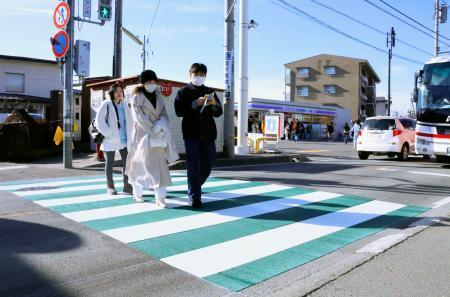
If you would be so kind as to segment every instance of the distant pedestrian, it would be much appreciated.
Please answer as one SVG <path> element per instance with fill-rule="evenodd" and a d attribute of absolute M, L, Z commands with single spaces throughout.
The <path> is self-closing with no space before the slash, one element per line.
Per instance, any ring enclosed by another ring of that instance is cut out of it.
<path fill-rule="evenodd" d="M 305 137 L 305 127 L 303 123 L 304 122 L 300 122 L 299 127 L 299 137 L 300 139 L 304 139 Z"/>
<path fill-rule="evenodd" d="M 344 141 L 346 145 L 348 142 L 350 132 L 350 128 L 348 124 L 349 123 L 345 123 L 343 130 L 344 137 Z"/>
<path fill-rule="evenodd" d="M 127 148 L 129 143 L 131 133 L 132 119 L 130 111 L 128 106 L 123 99 L 124 97 L 124 89 L 123 82 L 119 81 L 110 87 L 108 92 L 109 98 L 104 100 L 101 104 L 95 120 L 96 125 L 98 130 L 104 137 L 100 148 L 104 153 L 106 159 L 105 170 L 107 181 L 107 193 L 111 195 L 117 195 L 117 191 L 114 184 L 113 173 L 114 160 L 116 151 L 119 151 L 123 164 L 123 193 L 132 194 L 132 188 L 128 181 L 128 177 L 125 173 L 126 163 L 128 152 Z"/>
<path fill-rule="evenodd" d="M 357 149 L 357 143 L 359 134 L 358 134 L 361 129 L 361 124 L 359 120 L 356 120 L 352 128 L 353 138 L 354 149 Z"/>
<path fill-rule="evenodd" d="M 284 137 L 285 140 L 289 140 L 289 133 L 290 135 L 289 130 L 290 130 L 289 127 L 289 123 L 287 122 L 285 123 L 284 132 L 285 136 Z"/>
<path fill-rule="evenodd" d="M 331 123 L 327 124 L 327 134 L 328 142 L 333 142 L 334 129 L 333 122 L 329 122 Z"/>
<path fill-rule="evenodd" d="M 190 68 L 189 73 L 191 82 L 185 87 L 179 90 L 175 100 L 175 110 L 178 117 L 182 117 L 182 130 L 186 151 L 188 175 L 188 195 L 193 208 L 202 208 L 202 186 L 209 177 L 216 154 L 216 146 L 215 141 L 217 137 L 217 131 L 214 118 L 220 117 L 223 113 L 222 106 L 218 97 L 214 90 L 204 85 L 207 73 L 207 69 L 206 65 L 199 63 L 194 63 Z"/>
<path fill-rule="evenodd" d="M 307 139 L 311 139 L 312 137 L 312 126 L 311 124 L 307 124 L 306 129 L 306 137 Z"/>

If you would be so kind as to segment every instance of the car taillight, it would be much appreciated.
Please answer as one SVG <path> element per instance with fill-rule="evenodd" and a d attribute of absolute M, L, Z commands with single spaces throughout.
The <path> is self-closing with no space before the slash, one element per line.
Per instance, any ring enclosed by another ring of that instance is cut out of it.
<path fill-rule="evenodd" d="M 362 131 L 360 129 L 358 132 L 358 136 L 362 136 Z"/>
<path fill-rule="evenodd" d="M 402 130 L 398 129 L 394 129 L 393 132 L 393 136 L 397 136 L 401 134 L 402 132 Z"/>

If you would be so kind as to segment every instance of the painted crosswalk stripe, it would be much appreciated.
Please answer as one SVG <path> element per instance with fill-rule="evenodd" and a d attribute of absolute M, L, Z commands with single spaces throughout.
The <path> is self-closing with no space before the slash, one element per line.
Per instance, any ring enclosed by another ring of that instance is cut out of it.
<path fill-rule="evenodd" d="M 67 177 L 47 179 L 25 180 L 5 182 L 0 182 L 0 190 L 5 191 L 12 191 L 19 190 L 23 188 L 28 188 L 51 187 L 66 186 L 86 183 L 95 182 L 99 182 L 106 181 L 106 177 L 103 175 L 93 175 L 91 176 L 71 177 Z M 175 173 L 171 172 L 170 175 L 173 177 L 182 177 L 187 175 L 180 173 Z M 122 180 L 122 175 L 114 175 L 114 180 Z"/>
<path fill-rule="evenodd" d="M 80 211 L 68 213 L 63 213 L 64 216 L 78 222 L 98 220 L 139 213 L 157 210 L 157 207 L 150 207 L 145 204 L 130 204 L 121 206 L 103 208 L 84 211 Z M 228 195 L 222 195 L 225 193 L 218 192 L 207 194 L 203 199 L 205 203 L 212 201 L 216 201 L 258 194 L 262 194 L 266 192 L 270 192 L 279 190 L 283 190 L 291 188 L 286 186 L 273 186 L 257 186 L 259 187 L 241 189 L 230 191 Z M 186 199 L 172 199 L 167 201 L 169 207 L 185 206 L 189 205 L 189 201 Z"/>
<path fill-rule="evenodd" d="M 129 198 L 129 195 L 118 195 L 114 196 L 103 193 L 103 194 L 90 195 L 84 196 L 79 196 L 67 198 L 40 200 L 36 201 L 36 203 L 42 206 L 49 207 L 59 206 L 91 202 L 102 201 L 115 200 L 125 198 Z M 241 184 L 248 183 L 248 181 L 235 180 L 227 180 L 225 181 L 207 182 L 204 186 L 204 188 L 207 188 L 233 184 L 236 185 Z M 174 191 L 187 190 L 187 186 L 186 183 L 180 184 L 182 185 L 168 187 L 168 192 Z M 180 181 L 186 182 L 185 179 L 179 178 L 181 179 L 173 179 L 173 183 Z M 145 191 L 144 194 L 147 195 L 153 195 L 153 191 Z"/>
<path fill-rule="evenodd" d="M 18 191 L 13 193 L 19 196 L 26 197 L 30 196 L 31 197 L 39 195 L 48 195 L 60 193 L 69 193 L 73 191 L 76 192 L 76 191 L 95 190 L 100 190 L 98 189 L 104 190 L 106 187 L 106 182 L 102 183 L 84 186 L 80 186 L 67 188 L 63 187 L 62 188 L 50 189 L 30 191 L 26 190 L 27 191 Z M 172 179 L 173 182 L 183 181 L 187 180 L 186 177 L 177 177 Z M 122 183 L 119 183 L 120 186 L 122 186 Z"/>
<path fill-rule="evenodd" d="M 323 256 L 347 245 L 363 238 L 374 234 L 405 219 L 417 216 L 427 210 L 427 208 L 414 206 L 406 206 L 396 210 L 341 230 L 294 247 L 228 270 L 207 277 L 204 279 L 217 285 L 225 287 L 233 291 L 238 291 L 258 283 Z"/>
<path fill-rule="evenodd" d="M 155 238 L 130 243 L 130 245 L 140 251 L 159 259 L 194 250 L 243 237 L 265 231 L 333 212 L 371 201 L 365 198 L 348 196 L 339 196 L 341 197 L 324 200 L 304 205 L 266 213 L 256 216 L 245 218 L 230 222 L 202 228 Z"/>
<path fill-rule="evenodd" d="M 32 192 L 34 189 L 38 190 L 39 188 L 48 187 L 67 187 L 85 185 L 87 184 L 106 183 L 106 177 L 100 177 L 102 178 L 83 179 L 79 180 L 63 181 L 51 181 L 39 183 L 30 184 L 22 185 L 18 185 L 0 186 L 0 190 L 7 191 L 19 191 L 26 188 L 28 193 Z M 118 176 L 114 176 L 114 181 L 121 181 L 122 177 Z"/>
<path fill-rule="evenodd" d="M 187 217 L 181 217 L 169 220 L 127 227 L 104 231 L 104 233 L 122 242 L 128 243 L 158 237 L 205 227 L 221 224 L 248 217 L 260 215 L 265 213 L 279 211 L 288 208 L 299 206 L 305 204 L 338 197 L 342 195 L 331 193 L 318 191 L 316 192 L 278 199 L 220 210 Z"/>
<path fill-rule="evenodd" d="M 190 273 L 199 277 L 206 277 L 253 261 L 282 251 L 295 246 L 330 234 L 396 210 L 402 208 L 404 205 L 379 201 L 372 201 L 367 203 L 336 212 L 301 222 L 259 233 L 242 238 L 211 246 L 162 259 L 163 262 Z M 296 237 L 291 235 L 296 233 Z M 222 259 L 227 258 L 226 262 Z M 271 242 L 270 246 L 267 242 Z"/>

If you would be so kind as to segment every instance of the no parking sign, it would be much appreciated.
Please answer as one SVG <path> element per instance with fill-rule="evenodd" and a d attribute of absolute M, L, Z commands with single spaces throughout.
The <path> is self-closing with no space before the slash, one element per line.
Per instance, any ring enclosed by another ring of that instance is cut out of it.
<path fill-rule="evenodd" d="M 69 37 L 65 31 L 58 31 L 53 38 L 52 47 L 53 52 L 55 56 L 55 57 L 60 58 L 64 57 L 66 55 L 69 45 Z"/>

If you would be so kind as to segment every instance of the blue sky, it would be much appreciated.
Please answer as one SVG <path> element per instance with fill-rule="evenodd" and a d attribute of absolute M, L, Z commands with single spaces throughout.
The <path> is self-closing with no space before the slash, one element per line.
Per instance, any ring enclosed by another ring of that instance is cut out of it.
<path fill-rule="evenodd" d="M 296 60 L 318 54 L 325 53 L 368 59 L 382 81 L 377 87 L 377 96 L 387 96 L 387 55 L 353 41 L 317 24 L 274 5 L 274 0 L 250 0 L 249 16 L 259 22 L 259 28 L 249 31 L 249 96 L 278 99 L 284 99 L 284 64 Z M 209 71 L 206 84 L 223 88 L 223 0 L 162 0 L 150 37 L 152 54 L 148 63 L 148 68 L 154 69 L 161 78 L 183 81 L 187 81 L 187 70 L 192 62 L 201 61 L 208 65 Z M 0 54 L 26 56 L 38 58 L 53 59 L 49 39 L 56 31 L 52 23 L 52 12 L 57 0 L 0 0 Z M 363 0 L 317 0 L 363 21 L 384 32 L 394 25 L 399 39 L 412 44 L 432 54 L 434 43 L 432 39 L 371 6 Z M 111 22 L 102 27 L 88 24 L 76 29 L 76 38 L 91 41 L 91 76 L 110 75 L 112 70 L 113 26 Z M 309 0 L 286 0 L 312 15 L 364 41 L 385 49 L 385 37 L 315 4 Z M 409 101 L 414 74 L 421 66 L 394 57 L 392 64 L 392 87 L 393 109 L 402 113 L 411 106 Z M 158 0 L 124 0 L 123 25 L 140 36 L 148 33 Z M 428 27 L 433 28 L 434 0 L 384 0 Z M 123 76 L 138 74 L 141 70 L 140 47 L 123 35 Z M 431 56 L 397 43 L 394 53 L 420 61 L 426 60 Z M 449 24 L 441 24 L 441 34 L 450 38 Z M 92 15 L 96 18 L 97 0 L 92 0 Z M 385 7 L 379 0 L 370 0 L 378 5 Z M 236 24 L 236 53 L 238 28 Z"/>

